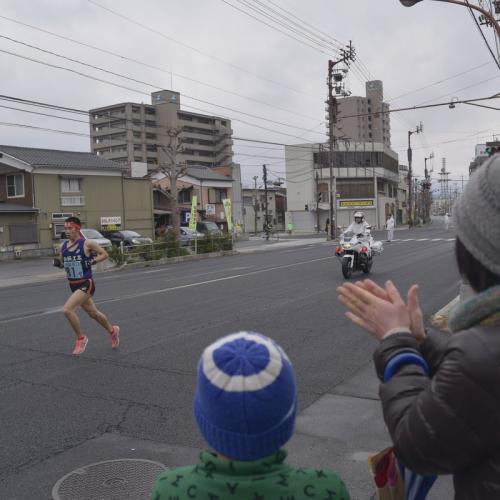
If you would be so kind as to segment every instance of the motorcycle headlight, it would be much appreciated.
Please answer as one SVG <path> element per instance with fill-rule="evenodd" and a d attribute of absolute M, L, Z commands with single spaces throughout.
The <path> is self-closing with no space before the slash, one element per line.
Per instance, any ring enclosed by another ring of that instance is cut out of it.
<path fill-rule="evenodd" d="M 349 243 L 345 243 L 344 246 L 344 248 L 348 248 L 347 249 L 351 248 L 351 244 Z"/>

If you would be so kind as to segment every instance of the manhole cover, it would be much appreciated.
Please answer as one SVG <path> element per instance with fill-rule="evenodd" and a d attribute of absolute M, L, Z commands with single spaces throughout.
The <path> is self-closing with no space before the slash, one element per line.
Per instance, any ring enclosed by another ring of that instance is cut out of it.
<path fill-rule="evenodd" d="M 150 498 L 153 484 L 160 473 L 166 470 L 165 465 L 153 461 L 138 459 L 119 459 L 90 464 L 73 471 L 59 479 L 52 489 L 52 500 L 122 500 L 126 499 L 141 500 Z"/>

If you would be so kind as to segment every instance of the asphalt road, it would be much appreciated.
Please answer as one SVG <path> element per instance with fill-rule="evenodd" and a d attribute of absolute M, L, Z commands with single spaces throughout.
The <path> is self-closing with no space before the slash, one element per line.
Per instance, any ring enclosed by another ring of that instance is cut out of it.
<path fill-rule="evenodd" d="M 103 274 L 97 278 L 96 302 L 112 321 L 120 325 L 122 342 L 119 351 L 112 351 L 107 334 L 83 315 L 79 316 L 90 341 L 85 354 L 76 360 L 71 355 L 74 338 L 60 308 L 70 292 L 64 280 L 0 288 L 0 415 L 2 443 L 0 450 L 0 499 L 51 498 L 51 488 L 61 476 L 82 465 L 122 456 L 132 457 L 140 449 L 140 458 L 160 461 L 169 467 L 189 463 L 202 443 L 191 416 L 196 362 L 203 348 L 219 336 L 241 330 L 253 330 L 271 336 L 283 346 L 295 366 L 299 387 L 300 408 L 302 412 L 368 367 L 375 342 L 348 322 L 334 290 L 344 280 L 331 243 L 309 245 L 305 238 L 304 245 L 271 252 L 252 253 L 167 266 Z M 457 295 L 459 283 L 453 252 L 453 235 L 438 228 L 396 231 L 397 241 L 385 245 L 385 252 L 376 259 L 370 277 L 380 283 L 390 278 L 405 291 L 414 281 L 420 284 L 421 306 L 428 317 Z M 310 458 L 305 449 L 295 445 L 292 462 L 302 463 Z M 332 456 L 327 466 L 342 469 L 341 456 Z M 401 241 L 410 238 L 422 241 Z"/>

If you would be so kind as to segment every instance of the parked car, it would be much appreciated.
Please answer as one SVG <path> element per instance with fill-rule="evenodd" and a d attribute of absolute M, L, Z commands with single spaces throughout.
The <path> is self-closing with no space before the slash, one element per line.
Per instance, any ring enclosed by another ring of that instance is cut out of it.
<path fill-rule="evenodd" d="M 118 231 L 107 233 L 107 237 L 110 239 L 112 244 L 119 246 L 123 243 L 124 247 L 129 247 L 139 245 L 152 244 L 153 240 L 149 237 L 145 237 L 134 231 L 128 230 L 122 230 Z"/>
<path fill-rule="evenodd" d="M 106 238 L 98 231 L 94 229 L 88 228 L 82 228 L 80 231 L 84 238 L 90 240 L 94 240 L 100 247 L 105 248 L 111 248 L 112 244 L 110 240 Z"/>
<path fill-rule="evenodd" d="M 196 224 L 196 230 L 201 233 L 206 233 L 207 231 L 210 235 L 215 236 L 221 236 L 223 233 L 219 227 L 215 222 L 205 220 L 207 221 L 198 221 Z"/>
<path fill-rule="evenodd" d="M 183 227 L 185 226 L 181 227 L 180 226 L 179 242 L 181 246 L 187 246 L 191 243 L 190 242 L 195 240 L 196 239 L 200 239 L 204 237 L 204 234 L 194 229 L 190 229 L 189 227 Z"/>

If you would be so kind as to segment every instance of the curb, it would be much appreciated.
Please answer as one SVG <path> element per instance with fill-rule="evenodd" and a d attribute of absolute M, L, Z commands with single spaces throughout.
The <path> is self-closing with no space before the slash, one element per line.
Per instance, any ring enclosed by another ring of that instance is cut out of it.
<path fill-rule="evenodd" d="M 202 260 L 212 258 L 230 256 L 238 254 L 238 252 L 234 250 L 228 250 L 224 251 L 201 254 L 182 256 L 158 259 L 158 260 L 145 261 L 130 263 L 125 263 L 120 266 L 116 266 L 106 271 L 110 271 L 112 270 L 117 271 L 125 269 L 130 269 L 152 267 L 156 267 L 164 265 L 170 265 L 185 262 Z"/>

